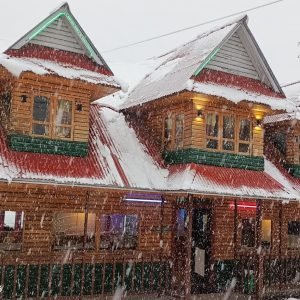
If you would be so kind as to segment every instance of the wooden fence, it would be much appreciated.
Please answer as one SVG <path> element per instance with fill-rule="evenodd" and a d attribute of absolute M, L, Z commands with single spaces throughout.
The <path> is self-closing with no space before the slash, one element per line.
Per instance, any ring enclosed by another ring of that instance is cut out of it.
<path fill-rule="evenodd" d="M 164 294 L 169 292 L 171 288 L 171 261 L 167 256 L 159 257 L 151 255 L 145 256 L 126 256 L 109 259 L 105 256 L 99 257 L 93 257 L 89 260 L 84 257 L 77 256 L 71 260 L 73 261 L 63 262 L 54 258 L 49 259 L 45 258 L 36 258 L 34 263 L 27 263 L 16 261 L 12 263 L 2 258 L 0 267 L 1 271 L 1 299 L 34 298 L 75 297 L 109 295 L 113 295 L 118 287 L 124 293 L 151 293 Z"/>

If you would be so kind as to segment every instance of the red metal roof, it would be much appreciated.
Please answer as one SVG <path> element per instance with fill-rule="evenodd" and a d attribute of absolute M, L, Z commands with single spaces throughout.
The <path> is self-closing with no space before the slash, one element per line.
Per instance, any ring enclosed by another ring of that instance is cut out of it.
<path fill-rule="evenodd" d="M 193 164 L 179 165 L 174 165 L 169 167 L 171 184 L 175 182 L 180 183 L 181 181 L 183 188 L 187 189 L 219 194 L 226 194 L 230 193 L 238 195 L 264 197 L 274 197 L 286 194 L 286 190 L 284 186 L 278 182 L 266 173 L 262 171 L 245 170 L 236 168 L 229 168 L 205 165 L 199 165 L 192 163 Z M 176 183 L 175 186 L 179 187 Z"/>

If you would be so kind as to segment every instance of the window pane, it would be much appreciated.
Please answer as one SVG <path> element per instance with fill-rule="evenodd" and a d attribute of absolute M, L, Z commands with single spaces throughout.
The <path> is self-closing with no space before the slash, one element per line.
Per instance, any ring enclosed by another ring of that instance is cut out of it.
<path fill-rule="evenodd" d="M 56 124 L 63 125 L 71 125 L 72 123 L 72 103 L 71 101 L 63 100 L 58 100 L 57 112 L 56 119 Z"/>
<path fill-rule="evenodd" d="M 291 221 L 289 222 L 288 223 L 288 248 L 293 249 L 295 249 L 300 248 L 300 221 Z"/>
<path fill-rule="evenodd" d="M 234 142 L 230 141 L 225 141 L 227 140 L 223 141 L 223 149 L 229 151 L 234 151 Z"/>
<path fill-rule="evenodd" d="M 262 220 L 262 245 L 265 249 L 269 249 L 271 245 L 271 237 L 272 221 L 270 220 Z"/>
<path fill-rule="evenodd" d="M 217 114 L 213 113 L 209 113 L 207 114 L 206 123 L 206 134 L 207 136 L 218 137 L 218 118 L 219 118 Z M 208 148 L 210 148 L 209 146 Z"/>
<path fill-rule="evenodd" d="M 57 213 L 54 218 L 53 223 L 53 228 L 55 236 L 55 248 L 74 248 L 81 249 L 83 246 L 84 235 L 84 231 L 85 213 Z M 87 233 L 87 248 L 91 248 L 94 246 L 95 224 L 95 214 L 90 213 L 92 214 L 88 214 Z"/>
<path fill-rule="evenodd" d="M 183 147 L 183 135 L 184 119 L 184 115 L 182 114 L 176 116 L 175 127 L 175 147 L 178 149 Z"/>
<path fill-rule="evenodd" d="M 100 235 L 101 233 L 100 242 L 100 248 L 103 249 L 113 249 L 111 250 L 120 249 L 135 249 L 137 245 L 138 231 L 138 217 L 134 215 L 111 214 L 113 215 L 104 215 L 100 217 Z"/>
<path fill-rule="evenodd" d="M 218 141 L 216 140 L 207 140 L 207 143 L 206 148 L 213 149 L 218 149 Z"/>
<path fill-rule="evenodd" d="M 48 136 L 49 134 L 49 127 L 48 125 L 38 124 L 33 124 L 32 131 L 33 134 L 40 135 Z"/>
<path fill-rule="evenodd" d="M 182 208 L 177 211 L 177 237 L 183 236 L 185 235 L 185 231 L 186 223 L 187 213 L 186 209 Z"/>
<path fill-rule="evenodd" d="M 255 224 L 253 219 L 243 219 L 242 222 L 242 238 L 241 243 L 242 241 L 242 246 L 250 247 L 254 247 L 255 245 Z"/>
<path fill-rule="evenodd" d="M 250 120 L 246 119 L 241 119 L 243 120 L 240 120 L 239 139 L 245 141 L 250 141 Z"/>
<path fill-rule="evenodd" d="M 245 144 L 239 143 L 239 152 L 245 153 L 249 153 L 250 148 L 249 144 Z"/>
<path fill-rule="evenodd" d="M 164 131 L 165 129 L 164 133 L 164 137 L 166 141 L 170 141 L 171 140 L 172 128 L 172 118 L 170 117 L 166 118 L 165 117 Z"/>
<path fill-rule="evenodd" d="M 64 138 L 71 138 L 71 127 L 66 127 L 56 126 L 55 132 L 55 136 L 57 137 Z"/>
<path fill-rule="evenodd" d="M 223 116 L 223 138 L 234 139 L 234 117 L 232 116 Z"/>
<path fill-rule="evenodd" d="M 49 120 L 50 104 L 50 100 L 46 97 L 41 96 L 37 96 L 34 98 L 33 113 L 33 120 L 37 121 L 48 122 Z"/>

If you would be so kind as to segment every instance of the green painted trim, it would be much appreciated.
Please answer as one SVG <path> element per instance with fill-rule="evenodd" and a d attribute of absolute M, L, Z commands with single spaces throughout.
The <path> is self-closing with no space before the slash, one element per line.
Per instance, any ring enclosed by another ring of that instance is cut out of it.
<path fill-rule="evenodd" d="M 194 76 L 196 76 L 201 72 L 203 68 L 205 68 L 208 63 L 213 59 L 215 55 L 219 52 L 220 48 L 216 48 L 205 60 L 199 67 L 194 74 Z"/>
<path fill-rule="evenodd" d="M 285 167 L 293 177 L 298 178 L 300 178 L 300 164 L 286 164 L 284 165 Z"/>
<path fill-rule="evenodd" d="M 97 57 L 96 53 L 94 51 L 89 43 L 85 37 L 82 33 L 80 29 L 77 25 L 75 21 L 72 17 L 71 15 L 66 12 L 60 12 L 52 18 L 44 23 L 34 31 L 30 37 L 29 36 L 29 41 L 36 37 L 39 34 L 60 17 L 65 16 L 69 22 L 72 27 L 78 35 L 83 44 L 84 44 L 90 55 L 91 56 Z"/>
<path fill-rule="evenodd" d="M 50 139 L 33 137 L 25 135 L 12 134 L 8 136 L 8 143 L 10 148 L 15 151 L 26 152 L 42 153 L 47 154 L 56 154 L 70 156 L 76 156 L 83 157 L 87 156 L 88 152 L 88 142 L 81 142 L 58 140 L 54 140 Z"/>
<path fill-rule="evenodd" d="M 164 157 L 165 161 L 169 164 L 182 164 L 193 163 L 211 165 L 224 167 L 244 169 L 262 171 L 264 170 L 264 157 L 257 157 L 249 156 L 227 153 L 206 151 L 192 148 L 187 149 L 183 149 L 164 153 Z"/>

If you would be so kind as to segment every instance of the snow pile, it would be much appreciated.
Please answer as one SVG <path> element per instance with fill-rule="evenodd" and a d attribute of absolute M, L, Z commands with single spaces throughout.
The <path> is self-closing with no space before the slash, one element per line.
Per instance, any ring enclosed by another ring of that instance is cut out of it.
<path fill-rule="evenodd" d="M 32 58 L 22 58 L 12 57 L 5 54 L 0 54 L 0 64 L 16 77 L 20 76 L 22 72 L 29 71 L 39 75 L 54 74 L 65 78 L 72 79 L 77 79 L 89 82 L 95 84 L 100 84 L 117 87 L 120 87 L 120 85 L 114 77 L 83 69 L 74 67 L 74 66 L 58 64 L 54 62 L 40 59 Z"/>

